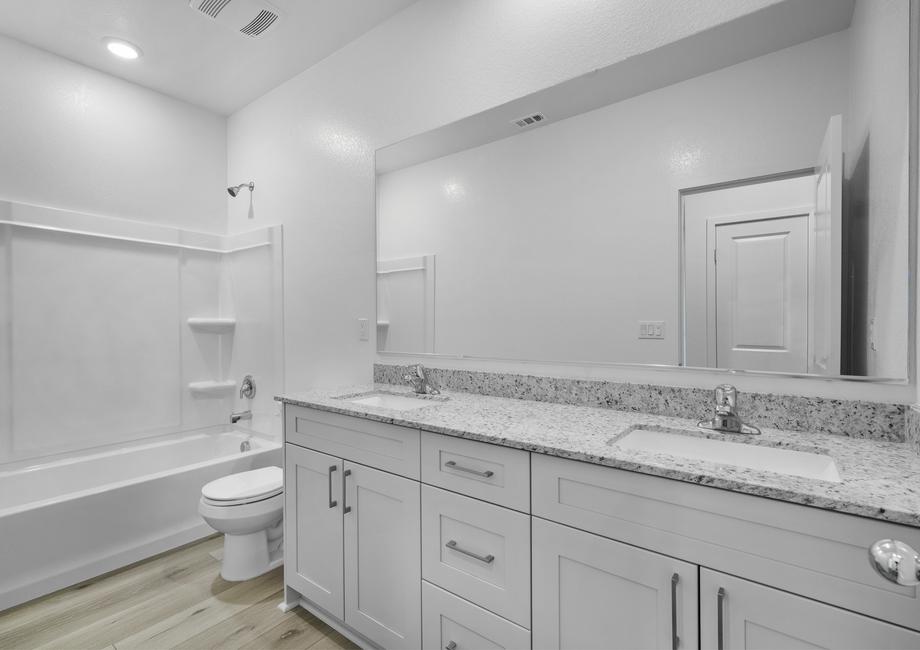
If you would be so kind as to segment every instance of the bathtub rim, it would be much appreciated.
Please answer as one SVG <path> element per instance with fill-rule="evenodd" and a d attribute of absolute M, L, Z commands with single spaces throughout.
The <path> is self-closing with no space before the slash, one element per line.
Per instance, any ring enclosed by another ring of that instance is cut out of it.
<path fill-rule="evenodd" d="M 88 449 L 89 453 L 76 455 L 72 453 L 64 457 L 39 463 L 34 463 L 20 467 L 10 468 L 0 465 L 0 481 L 7 475 L 18 474 L 72 464 L 87 460 L 119 455 L 150 448 L 179 443 L 192 438 L 233 434 L 256 440 L 258 444 L 248 451 L 215 456 L 198 462 L 178 465 L 165 470 L 144 474 L 134 478 L 108 482 L 92 487 L 0 509 L 0 519 L 26 511 L 63 503 L 110 490 L 150 481 L 220 463 L 231 459 L 246 458 L 282 448 L 281 441 L 274 436 L 231 425 L 215 425 L 207 427 L 158 436 L 128 443 Z"/>
<path fill-rule="evenodd" d="M 39 571 L 26 577 L 11 575 L 6 582 L 0 580 L 0 613 L 53 593 L 96 578 L 109 572 L 120 570 L 151 557 L 213 535 L 217 532 L 206 523 L 197 512 L 197 497 L 191 501 L 195 517 L 165 523 L 113 541 L 108 539 L 101 548 L 76 556 L 63 567 L 56 567 L 50 571 L 43 565 L 34 565 Z M 257 455 L 249 459 L 249 467 L 281 464 L 283 449 L 279 448 L 266 448 L 259 451 L 266 458 L 260 459 Z M 184 474 L 194 475 L 198 472 L 208 472 L 208 467 L 193 470 L 190 464 L 185 472 L 155 479 L 170 484 Z M 117 494 L 120 490 L 108 490 L 89 495 L 83 498 L 91 502 L 107 498 L 107 494 Z M 228 469 L 244 457 L 240 454 L 224 458 L 222 462 L 213 465 L 227 464 Z M 140 482 L 124 486 L 123 490 L 149 490 Z M 48 512 L 53 513 L 61 508 L 63 504 L 48 504 Z M 37 508 L 23 513 L 27 518 L 33 511 L 38 513 L 42 510 Z M 11 519 L 15 522 L 18 516 L 12 514 Z M 97 508 L 100 504 L 96 502 L 92 507 Z"/>

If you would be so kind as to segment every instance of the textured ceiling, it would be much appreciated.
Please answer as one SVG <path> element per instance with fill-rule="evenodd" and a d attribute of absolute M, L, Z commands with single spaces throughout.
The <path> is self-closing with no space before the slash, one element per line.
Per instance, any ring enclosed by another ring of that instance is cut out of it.
<path fill-rule="evenodd" d="M 260 37 L 252 39 L 191 9 L 187 0 L 0 0 L 0 33 L 96 69 L 223 114 L 232 113 L 279 84 L 301 72 L 414 2 L 416 0 L 268 0 L 280 11 L 281 19 Z M 118 60 L 107 52 L 101 40 L 106 37 L 120 37 L 141 47 L 144 56 L 135 61 Z"/>

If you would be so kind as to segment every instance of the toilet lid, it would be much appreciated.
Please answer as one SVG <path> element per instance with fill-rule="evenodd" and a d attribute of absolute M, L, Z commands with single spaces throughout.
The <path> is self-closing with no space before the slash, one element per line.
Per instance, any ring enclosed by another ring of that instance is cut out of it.
<path fill-rule="evenodd" d="M 229 475 L 207 483 L 202 489 L 202 496 L 213 501 L 236 501 L 253 499 L 257 497 L 268 497 L 281 492 L 283 488 L 283 472 L 281 467 L 272 466 Z"/>

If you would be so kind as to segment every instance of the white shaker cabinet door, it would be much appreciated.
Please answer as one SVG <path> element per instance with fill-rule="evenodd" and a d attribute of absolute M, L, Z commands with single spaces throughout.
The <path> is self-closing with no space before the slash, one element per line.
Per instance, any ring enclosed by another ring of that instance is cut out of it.
<path fill-rule="evenodd" d="M 285 449 L 285 496 L 284 503 L 285 583 L 339 619 L 344 615 L 342 492 L 343 460 L 287 443 Z"/>
<path fill-rule="evenodd" d="M 694 649 L 698 647 L 698 566 L 537 518 L 533 518 L 533 579 L 533 616 L 532 637 L 534 650 L 587 650 Z"/>
<path fill-rule="evenodd" d="M 345 587 L 345 623 L 381 647 L 394 650 L 419 648 L 421 644 L 420 502 L 420 483 L 348 461 L 344 463 L 345 477 L 344 519 Z"/>
<path fill-rule="evenodd" d="M 920 633 L 809 599 L 704 568 L 700 576 L 701 650 L 756 650 L 817 649 L 886 650 L 920 648 Z"/>

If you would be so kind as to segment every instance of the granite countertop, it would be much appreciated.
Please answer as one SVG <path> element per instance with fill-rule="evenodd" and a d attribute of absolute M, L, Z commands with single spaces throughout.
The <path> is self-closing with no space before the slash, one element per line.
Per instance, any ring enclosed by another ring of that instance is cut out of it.
<path fill-rule="evenodd" d="M 395 410 L 356 404 L 340 397 L 373 391 L 409 395 L 411 391 L 387 383 L 285 394 L 274 399 L 289 404 L 303 406 L 470 439 L 682 481 L 913 526 L 920 527 L 920 456 L 911 452 L 905 443 L 887 442 L 834 435 L 765 429 L 761 436 L 724 435 L 698 430 L 695 421 L 599 408 L 566 405 L 444 391 L 445 400 L 429 397 L 430 404 L 410 410 Z M 715 463 L 673 455 L 621 448 L 612 443 L 637 426 L 664 431 L 829 455 L 835 460 L 842 481 L 833 482 Z"/>

